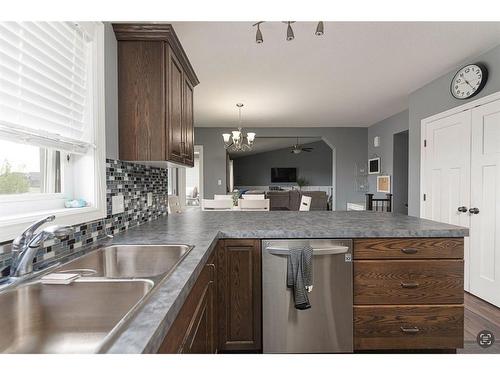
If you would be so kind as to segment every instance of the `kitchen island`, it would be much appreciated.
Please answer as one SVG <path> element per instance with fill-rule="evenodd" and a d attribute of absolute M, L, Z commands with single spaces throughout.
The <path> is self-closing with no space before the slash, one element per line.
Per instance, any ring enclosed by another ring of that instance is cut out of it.
<path fill-rule="evenodd" d="M 209 259 L 214 259 L 214 248 L 222 255 L 226 246 L 235 246 L 234 239 L 247 241 L 245 246 L 254 254 L 258 254 L 258 240 L 274 238 L 339 238 L 354 239 L 355 311 L 372 311 L 376 307 L 380 314 L 376 314 L 378 321 L 372 319 L 373 313 L 355 315 L 355 343 L 356 339 L 356 320 L 359 324 L 357 349 L 362 350 L 370 348 L 388 349 L 402 340 L 384 340 L 392 320 L 403 314 L 402 308 L 414 309 L 419 306 L 394 301 L 382 304 L 363 299 L 373 293 L 378 294 L 377 290 L 369 288 L 356 297 L 356 274 L 359 281 L 367 279 L 362 275 L 373 275 L 373 271 L 357 273 L 357 261 L 362 267 L 371 264 L 389 264 L 411 266 L 413 274 L 429 263 L 434 276 L 451 266 L 454 273 L 445 283 L 452 286 L 443 303 L 439 300 L 426 300 L 425 292 L 419 303 L 427 305 L 424 310 L 420 309 L 414 315 L 425 320 L 430 315 L 431 321 L 446 322 L 449 329 L 444 328 L 438 333 L 451 338 L 436 347 L 449 348 L 459 340 L 458 331 L 463 325 L 463 290 L 463 237 L 468 236 L 468 229 L 403 215 L 362 211 L 337 212 L 223 212 L 190 211 L 169 216 L 132 229 L 115 237 L 112 242 L 122 244 L 149 244 L 182 243 L 195 246 L 166 281 L 159 285 L 143 307 L 130 321 L 127 327 L 108 349 L 109 353 L 155 353 L 165 346 L 165 338 L 177 322 L 176 318 L 186 312 L 181 311 Z M 357 260 L 356 241 L 371 241 L 375 239 L 374 243 L 362 243 L 365 250 Z M 409 280 L 410 284 L 405 298 L 413 298 L 415 280 Z M 409 336 L 418 334 L 413 326 L 402 326 Z M 367 329 L 370 325 L 383 328 L 369 336 Z M 452 320 L 443 311 L 451 306 Z M 384 255 L 395 251 L 399 254 L 396 258 Z M 375 276 L 379 286 L 384 285 L 379 276 Z M 390 274 L 401 275 L 405 276 L 401 270 Z M 411 241 L 402 246 L 398 241 Z M 409 254 L 404 254 L 399 249 L 405 248 Z M 403 255 L 407 256 L 408 260 L 397 258 Z M 253 240 L 254 249 L 247 242 Z M 458 289 L 461 293 L 461 298 L 457 294 Z M 252 327 L 257 331 L 260 327 Z M 365 286 L 374 284 L 369 282 Z"/>

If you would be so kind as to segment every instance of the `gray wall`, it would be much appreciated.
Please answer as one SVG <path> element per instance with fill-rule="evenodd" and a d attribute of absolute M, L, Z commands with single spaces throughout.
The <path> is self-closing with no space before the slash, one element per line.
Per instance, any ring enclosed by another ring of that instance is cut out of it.
<path fill-rule="evenodd" d="M 393 142 L 394 134 L 404 131 L 409 129 L 409 114 L 408 110 L 405 110 L 373 125 L 368 128 L 368 158 L 377 156 L 381 158 L 381 174 L 393 175 L 393 154 L 394 146 Z M 368 179 L 370 192 L 376 193 L 376 175 L 369 175 Z M 376 135 L 380 137 L 380 147 L 375 148 L 373 144 L 373 139 Z"/>
<path fill-rule="evenodd" d="M 294 154 L 290 152 L 290 148 L 270 151 L 252 155 L 235 158 L 233 162 L 234 178 L 234 186 L 267 186 L 271 185 L 271 168 L 280 167 L 297 168 L 297 177 L 305 178 L 310 186 L 328 186 L 332 184 L 332 150 L 325 142 L 321 141 L 307 144 L 303 147 L 313 147 L 312 152 L 302 152 L 299 154 Z M 279 185 L 287 185 L 285 184 L 276 184 Z"/>
<path fill-rule="evenodd" d="M 420 154 L 421 120 L 428 117 L 458 106 L 465 103 L 493 93 L 500 90 L 500 45 L 478 57 L 468 59 L 449 71 L 449 72 L 412 93 L 409 97 L 409 211 L 409 215 L 416 216 L 420 216 Z M 488 81 L 482 92 L 470 100 L 458 100 L 453 98 L 450 93 L 450 83 L 452 78 L 458 69 L 462 66 L 473 62 L 482 62 L 487 66 L 489 73 Z"/>
<path fill-rule="evenodd" d="M 398 133 L 394 135 L 393 158 L 393 176 L 392 180 L 393 188 L 392 190 L 393 194 L 393 211 L 397 213 L 408 214 L 408 174 L 409 152 L 408 146 L 409 140 L 409 132 L 407 129 L 406 131 Z"/>
<path fill-rule="evenodd" d="M 105 34 L 104 38 L 105 58 L 105 105 L 106 151 L 106 157 L 112 159 L 118 159 L 119 152 L 118 143 L 118 89 L 117 56 L 117 42 L 110 22 L 105 22 Z"/>
<path fill-rule="evenodd" d="M 253 129 L 260 136 L 304 136 L 321 137 L 331 148 L 335 148 L 336 156 L 336 182 L 335 186 L 336 194 L 336 210 L 346 210 L 346 202 L 357 202 L 364 201 L 364 194 L 355 191 L 354 187 L 355 169 L 355 164 L 365 162 L 367 158 L 367 128 L 317 128 L 263 128 Z M 221 134 L 227 131 L 227 128 L 195 128 L 195 145 L 203 145 L 204 159 L 204 198 L 213 198 L 213 194 L 222 194 L 226 192 L 225 153 Z M 222 180 L 221 186 L 216 185 L 218 178 Z"/>

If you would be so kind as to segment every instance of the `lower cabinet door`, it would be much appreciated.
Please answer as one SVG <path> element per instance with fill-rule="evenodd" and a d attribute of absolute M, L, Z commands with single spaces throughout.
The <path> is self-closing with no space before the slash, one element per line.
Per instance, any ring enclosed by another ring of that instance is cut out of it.
<path fill-rule="evenodd" d="M 210 353 L 215 353 L 214 326 L 213 322 L 214 318 L 213 304 L 214 290 L 214 284 L 212 281 L 207 284 L 194 314 L 182 345 L 180 348 L 179 353 L 191 353 L 195 354 Z"/>
<path fill-rule="evenodd" d="M 190 353 L 203 354 L 216 353 L 217 349 L 217 335 L 215 305 L 216 294 L 215 273 L 215 263 L 209 260 L 202 271 L 162 344 L 158 353 L 162 354 L 171 353 Z"/>
<path fill-rule="evenodd" d="M 368 305 L 366 306 L 354 306 L 354 350 L 378 350 L 429 349 L 453 349 L 463 347 L 464 322 L 463 313 L 464 305 L 435 305 L 429 306 L 421 305 L 383 306 Z"/>
<path fill-rule="evenodd" d="M 262 323 L 261 262 L 260 241 L 251 239 L 229 239 L 219 241 L 217 252 L 217 263 L 218 267 L 217 278 L 217 297 L 218 301 L 217 305 L 219 346 L 219 351 L 231 352 L 248 351 L 257 352 L 262 350 Z"/>

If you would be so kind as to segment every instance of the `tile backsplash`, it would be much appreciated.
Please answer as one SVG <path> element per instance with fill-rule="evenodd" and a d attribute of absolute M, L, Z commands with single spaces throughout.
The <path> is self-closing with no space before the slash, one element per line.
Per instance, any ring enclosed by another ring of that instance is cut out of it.
<path fill-rule="evenodd" d="M 149 221 L 155 220 L 162 216 L 167 215 L 167 204 L 168 180 L 167 169 L 152 167 L 115 160 L 106 159 L 106 168 L 107 190 L 106 198 L 107 202 L 107 217 L 99 220 L 80 224 L 75 226 L 75 233 L 63 241 L 55 240 L 46 241 L 35 258 L 35 268 L 41 267 L 44 263 L 49 262 L 55 258 L 62 258 L 90 247 L 97 241 L 110 234 L 112 235 Z M 111 196 L 123 195 L 124 201 L 124 212 L 112 215 Z M 10 252 L 0 253 L 0 268 L 10 264 L 11 260 Z M 147 192 L 153 193 L 152 206 L 147 205 Z"/>

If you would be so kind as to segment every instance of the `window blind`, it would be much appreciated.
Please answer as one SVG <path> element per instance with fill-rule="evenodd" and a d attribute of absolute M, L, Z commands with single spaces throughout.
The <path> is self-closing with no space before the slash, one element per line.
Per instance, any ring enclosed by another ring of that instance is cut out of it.
<path fill-rule="evenodd" d="M 0 137 L 40 146 L 74 152 L 85 153 L 91 145 L 90 102 L 89 98 L 90 48 L 90 36 L 74 23 L 64 22 L 0 22 Z"/>

